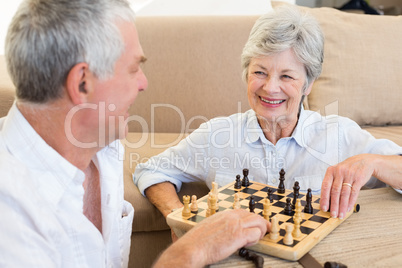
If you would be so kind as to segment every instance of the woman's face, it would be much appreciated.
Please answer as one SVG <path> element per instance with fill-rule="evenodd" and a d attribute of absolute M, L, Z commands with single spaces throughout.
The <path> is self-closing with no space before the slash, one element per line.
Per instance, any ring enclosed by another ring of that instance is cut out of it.
<path fill-rule="evenodd" d="M 298 61 L 292 49 L 288 49 L 283 52 L 259 58 L 253 58 L 250 63 L 248 70 L 248 99 L 251 107 L 259 117 L 264 119 L 272 123 L 290 123 L 295 125 L 297 122 L 297 117 L 301 100 L 303 94 L 308 95 L 311 90 L 311 85 L 303 93 L 303 87 L 306 81 L 306 72 L 303 64 Z"/>

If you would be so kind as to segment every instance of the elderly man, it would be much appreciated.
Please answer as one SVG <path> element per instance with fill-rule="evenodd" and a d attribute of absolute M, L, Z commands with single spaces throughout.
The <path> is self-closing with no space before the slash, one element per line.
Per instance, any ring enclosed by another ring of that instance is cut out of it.
<path fill-rule="evenodd" d="M 0 265 L 8 267 L 127 267 L 132 222 L 134 211 L 132 206 L 123 199 L 123 173 L 121 157 L 124 149 L 118 140 L 125 137 L 128 128 L 124 122 L 138 93 L 146 89 L 147 80 L 140 66 L 145 60 L 134 23 L 134 15 L 125 0 L 27 0 L 21 4 L 9 28 L 6 43 L 6 58 L 10 75 L 16 87 L 16 101 L 5 118 L 0 119 L 0 210 L 3 216 L 0 222 Z M 265 233 L 269 224 L 260 217 L 247 212 L 238 210 L 227 213 L 218 213 L 177 242 L 162 255 L 156 266 L 187 266 L 200 267 L 228 256 L 239 247 L 257 242 Z M 211 229 L 217 230 L 209 236 L 204 235 Z"/>

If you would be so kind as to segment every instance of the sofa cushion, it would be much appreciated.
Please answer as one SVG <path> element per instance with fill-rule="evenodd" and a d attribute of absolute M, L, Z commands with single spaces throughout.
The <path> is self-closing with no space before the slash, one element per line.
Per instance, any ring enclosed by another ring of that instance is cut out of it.
<path fill-rule="evenodd" d="M 8 112 L 8 111 L 12 105 L 15 97 L 15 88 L 8 74 L 6 66 L 5 59 L 3 55 L 0 55 L 0 109 L 0 118 L 6 116 Z"/>
<path fill-rule="evenodd" d="M 138 17 L 136 23 L 144 52 L 148 59 L 143 68 L 149 82 L 148 90 L 139 94 L 136 101 L 130 110 L 130 115 L 137 115 L 129 125 L 130 132 L 190 132 L 208 119 L 219 116 L 227 116 L 237 112 L 243 112 L 249 109 L 246 90 L 247 86 L 242 80 L 242 71 L 240 57 L 252 27 L 258 16 L 206 16 L 178 17 L 173 16 L 169 17 Z"/>
<path fill-rule="evenodd" d="M 325 51 L 322 76 L 315 82 L 312 91 L 308 98 L 309 110 L 319 110 L 324 114 L 338 114 L 352 119 L 360 125 L 379 125 L 402 124 L 402 107 L 401 103 L 402 97 L 402 53 L 399 53 L 402 42 L 402 17 L 364 15 L 347 13 L 330 8 L 304 8 L 317 18 L 323 30 L 325 37 Z"/>

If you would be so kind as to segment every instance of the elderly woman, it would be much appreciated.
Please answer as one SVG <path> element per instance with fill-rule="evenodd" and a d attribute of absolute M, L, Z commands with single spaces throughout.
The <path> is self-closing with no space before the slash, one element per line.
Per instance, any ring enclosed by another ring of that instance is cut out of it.
<path fill-rule="evenodd" d="M 177 145 L 150 159 L 147 163 L 138 165 L 134 175 L 134 180 L 141 192 L 147 196 L 166 217 L 174 208 L 183 206 L 176 194 L 183 182 L 203 180 L 209 187 L 214 180 L 221 186 L 233 181 L 243 168 L 248 168 L 250 172 L 249 179 L 271 185 L 278 185 L 279 171 L 283 168 L 286 172 L 285 188 L 291 189 L 295 181 L 299 182 L 301 192 L 311 188 L 314 194 L 321 194 L 321 208 L 325 211 L 331 206 L 331 216 L 342 218 L 353 206 L 362 187 L 372 188 L 388 185 L 402 193 L 402 148 L 387 140 L 377 140 L 351 120 L 338 116 L 323 117 L 317 113 L 304 110 L 302 106 L 303 100 L 311 91 L 313 82 L 320 75 L 323 61 L 323 35 L 318 24 L 310 15 L 303 13 L 294 7 L 284 7 L 263 16 L 255 23 L 242 54 L 243 75 L 247 85 L 248 100 L 252 110 L 224 118 L 217 118 L 203 124 L 195 131 Z"/>

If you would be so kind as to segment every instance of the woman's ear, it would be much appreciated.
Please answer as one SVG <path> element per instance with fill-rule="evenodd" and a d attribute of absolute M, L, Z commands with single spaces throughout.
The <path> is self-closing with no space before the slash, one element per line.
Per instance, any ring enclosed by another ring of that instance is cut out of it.
<path fill-rule="evenodd" d="M 316 81 L 314 80 L 312 81 L 311 82 L 308 87 L 304 90 L 303 95 L 307 96 L 308 95 L 309 95 L 312 89 L 313 83 Z"/>
<path fill-rule="evenodd" d="M 89 69 L 87 63 L 79 63 L 72 67 L 67 76 L 66 83 L 66 92 L 70 98 L 73 104 L 77 105 L 87 102 L 88 94 L 88 84 L 90 84 L 87 80 L 89 79 L 88 75 Z"/>

